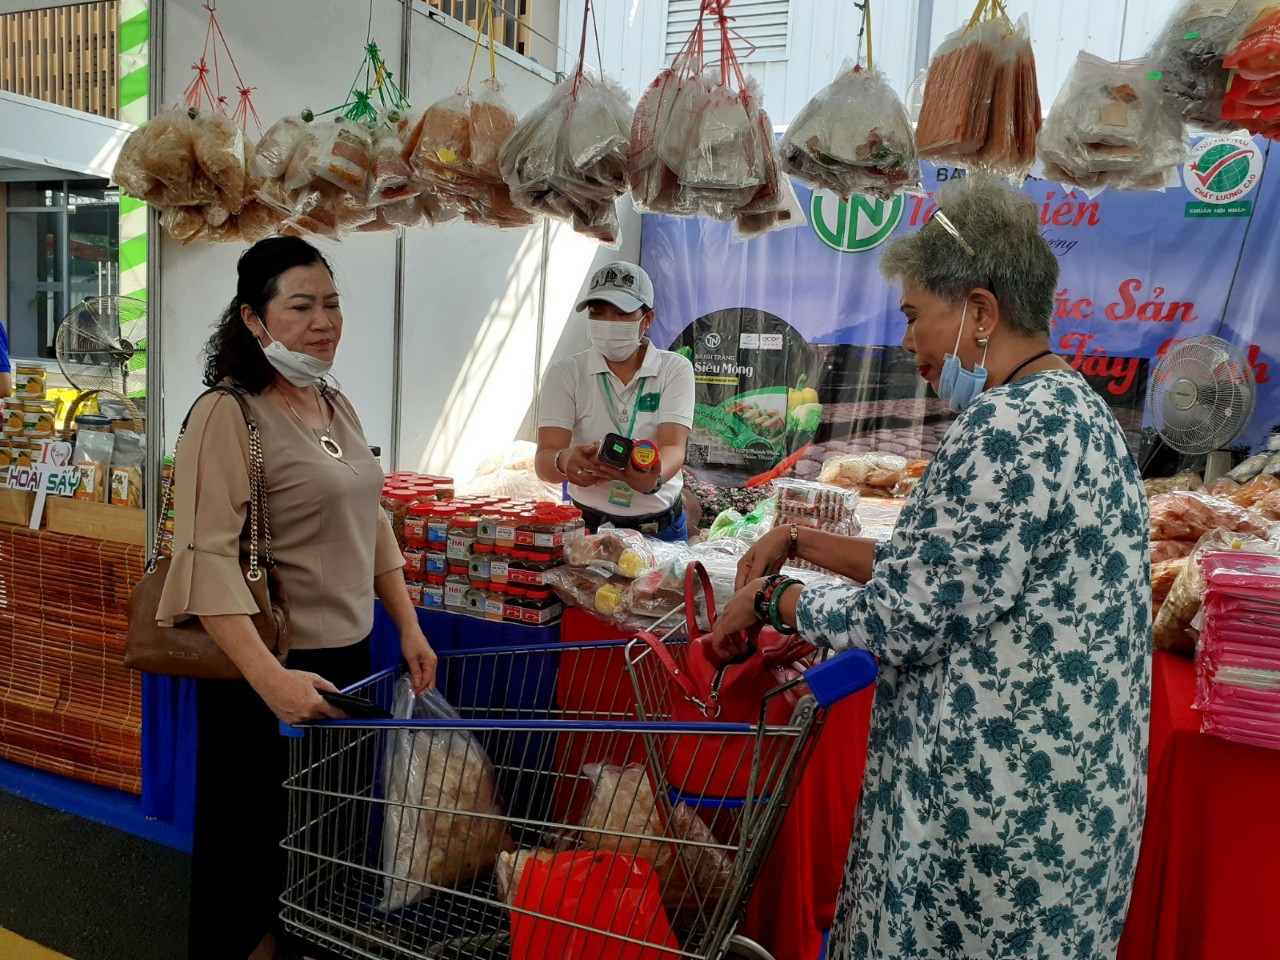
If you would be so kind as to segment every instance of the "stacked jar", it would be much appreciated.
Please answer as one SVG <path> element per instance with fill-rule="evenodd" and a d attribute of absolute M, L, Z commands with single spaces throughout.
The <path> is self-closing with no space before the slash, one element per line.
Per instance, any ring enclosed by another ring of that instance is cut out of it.
<path fill-rule="evenodd" d="M 433 509 L 432 503 L 416 502 L 408 507 L 404 526 L 405 534 L 405 546 L 403 551 L 405 560 L 404 574 L 406 580 L 410 585 L 410 593 L 415 602 L 415 606 L 423 606 L 423 585 L 426 579 L 427 521 Z"/>
<path fill-rule="evenodd" d="M 384 485 L 381 500 L 381 505 L 390 522 L 398 545 L 403 553 L 407 545 L 405 527 L 409 509 L 417 500 L 417 494 L 410 488 L 397 484 Z"/>

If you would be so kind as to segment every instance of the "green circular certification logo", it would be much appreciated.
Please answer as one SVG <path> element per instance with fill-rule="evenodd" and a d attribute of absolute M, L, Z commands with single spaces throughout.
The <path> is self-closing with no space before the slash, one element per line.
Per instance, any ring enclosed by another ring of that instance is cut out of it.
<path fill-rule="evenodd" d="M 1199 200 L 1206 203 L 1223 204 L 1240 200 L 1256 187 L 1260 179 L 1264 158 L 1254 142 L 1246 136 L 1232 137 L 1207 137 L 1196 145 L 1186 166 L 1184 180 L 1188 190 Z"/>
<path fill-rule="evenodd" d="M 810 203 L 809 218 L 811 227 L 824 244 L 840 252 L 859 253 L 874 249 L 888 240 L 901 220 L 905 205 L 905 198 L 900 195 L 889 201 L 856 195 L 846 200 L 829 191 L 815 189 Z"/>

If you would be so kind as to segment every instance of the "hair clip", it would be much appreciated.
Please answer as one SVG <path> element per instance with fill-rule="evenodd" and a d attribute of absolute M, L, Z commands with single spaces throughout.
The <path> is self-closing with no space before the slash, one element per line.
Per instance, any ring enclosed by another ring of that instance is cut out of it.
<path fill-rule="evenodd" d="M 936 220 L 951 236 L 955 238 L 965 252 L 971 256 L 975 256 L 975 252 L 971 246 L 967 243 L 953 223 L 949 219 L 939 207 L 935 212 L 931 220 Z"/>

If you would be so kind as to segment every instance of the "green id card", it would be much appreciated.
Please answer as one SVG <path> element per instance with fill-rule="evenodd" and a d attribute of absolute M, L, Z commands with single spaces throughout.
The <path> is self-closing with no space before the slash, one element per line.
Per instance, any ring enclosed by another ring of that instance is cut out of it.
<path fill-rule="evenodd" d="M 641 412 L 645 412 L 650 413 L 658 411 L 661 397 L 660 393 L 647 393 L 642 395 L 638 398 L 637 405 L 637 409 Z"/>
<path fill-rule="evenodd" d="M 608 502 L 612 505 L 624 508 L 631 508 L 635 492 L 630 486 L 622 482 L 613 482 Z"/>

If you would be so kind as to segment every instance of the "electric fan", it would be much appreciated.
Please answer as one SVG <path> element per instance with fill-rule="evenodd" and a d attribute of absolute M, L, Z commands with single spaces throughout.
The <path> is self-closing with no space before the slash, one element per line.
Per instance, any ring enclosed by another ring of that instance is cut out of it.
<path fill-rule="evenodd" d="M 1148 386 L 1146 406 L 1148 420 L 1164 443 L 1185 455 L 1212 454 L 1229 446 L 1247 426 L 1254 411 L 1256 391 L 1253 372 L 1245 356 L 1226 340 L 1212 336 L 1201 336 L 1178 341 L 1157 364 Z"/>
<path fill-rule="evenodd" d="M 63 374 L 76 390 L 113 392 L 125 396 L 144 394 L 146 382 L 146 302 L 134 298 L 114 295 L 86 299 L 65 316 L 58 328 L 55 345 L 55 355 Z"/>

